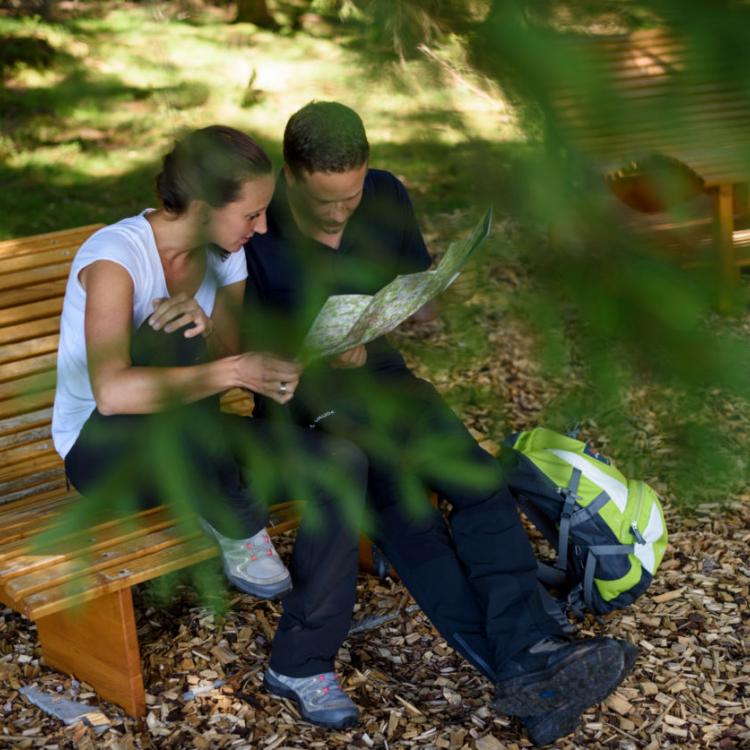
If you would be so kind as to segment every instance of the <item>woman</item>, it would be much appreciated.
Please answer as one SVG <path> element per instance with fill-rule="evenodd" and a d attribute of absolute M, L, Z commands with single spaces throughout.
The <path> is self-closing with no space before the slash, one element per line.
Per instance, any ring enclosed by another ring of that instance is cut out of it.
<path fill-rule="evenodd" d="M 220 414 L 217 394 L 237 386 L 285 403 L 292 398 L 301 372 L 298 364 L 257 352 L 239 353 L 238 315 L 247 275 L 243 244 L 256 232 L 265 232 L 265 212 L 274 187 L 271 161 L 250 137 L 229 127 L 212 126 L 185 135 L 165 158 L 156 186 L 162 205 L 97 231 L 77 252 L 67 284 L 62 316 L 52 434 L 70 480 L 82 494 L 105 505 L 113 494 L 131 496 L 140 507 L 179 503 L 199 512 L 204 529 L 220 543 L 227 577 L 243 591 L 270 598 L 290 590 L 290 577 L 266 532 L 266 504 L 259 498 L 286 489 L 268 480 L 286 476 L 295 498 L 307 487 L 315 525 L 304 519 L 296 540 L 291 566 L 294 589 L 284 600 L 284 610 L 274 641 L 266 683 L 272 691 L 296 698 L 306 719 L 338 728 L 355 722 L 358 711 L 338 685 L 333 672 L 333 659 L 348 629 L 353 604 L 357 562 L 357 535 L 354 524 L 363 504 L 367 462 L 353 446 L 289 428 L 282 434 L 263 421 Z M 347 503 L 336 502 L 324 485 L 333 476 L 342 478 Z M 256 477 L 264 493 L 253 491 Z"/>

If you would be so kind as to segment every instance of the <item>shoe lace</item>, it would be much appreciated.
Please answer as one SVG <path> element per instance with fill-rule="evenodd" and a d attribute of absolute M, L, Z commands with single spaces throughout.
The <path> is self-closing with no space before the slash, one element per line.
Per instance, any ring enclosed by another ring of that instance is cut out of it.
<path fill-rule="evenodd" d="M 258 556 L 266 556 L 273 557 L 276 553 L 274 547 L 268 534 L 264 532 L 253 537 L 252 538 L 253 541 L 248 541 L 245 545 L 250 556 L 250 559 L 254 561 L 258 559 Z"/>
<path fill-rule="evenodd" d="M 301 686 L 299 692 L 303 700 L 308 703 L 323 706 L 327 704 L 336 703 L 344 700 L 348 702 L 349 698 L 343 690 L 340 684 L 338 676 L 335 673 L 331 672 L 316 675 L 308 680 L 305 684 Z"/>

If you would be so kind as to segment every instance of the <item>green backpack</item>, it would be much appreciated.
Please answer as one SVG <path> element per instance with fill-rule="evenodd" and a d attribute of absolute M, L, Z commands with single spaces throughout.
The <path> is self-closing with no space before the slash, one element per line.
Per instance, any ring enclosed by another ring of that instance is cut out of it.
<path fill-rule="evenodd" d="M 568 590 L 568 605 L 577 614 L 582 614 L 584 604 L 592 613 L 601 614 L 629 605 L 647 589 L 663 557 L 667 543 L 667 531 L 658 495 L 645 482 L 626 479 L 605 457 L 595 452 L 584 442 L 545 428 L 537 428 L 508 437 L 506 443 L 516 456 L 508 478 L 510 489 L 523 511 L 557 550 L 557 559 L 552 566 L 540 563 L 539 578 L 543 583 Z"/>

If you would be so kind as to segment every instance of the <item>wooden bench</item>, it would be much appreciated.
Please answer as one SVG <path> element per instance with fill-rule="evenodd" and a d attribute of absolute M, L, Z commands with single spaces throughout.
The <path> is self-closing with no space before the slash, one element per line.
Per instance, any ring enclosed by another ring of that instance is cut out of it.
<path fill-rule="evenodd" d="M 730 57 L 696 48 L 684 34 L 653 29 L 620 35 L 562 35 L 553 42 L 558 46 L 556 58 L 563 62 L 555 72 L 549 104 L 550 126 L 567 148 L 576 151 L 603 174 L 611 174 L 650 155 L 659 154 L 681 162 L 702 178 L 706 195 L 710 198 L 709 236 L 725 289 L 735 285 L 738 265 L 750 265 L 750 255 L 744 251 L 747 237 L 736 232 L 735 217 L 746 212 L 747 186 L 750 181 L 750 95 L 740 82 Z"/>
<path fill-rule="evenodd" d="M 78 497 L 66 486 L 63 465 L 51 442 L 50 427 L 60 312 L 71 259 L 82 242 L 101 225 L 91 226 L 0 243 L 0 530 L 0 602 L 35 621 L 45 663 L 91 684 L 98 694 L 136 716 L 145 714 L 145 696 L 132 596 L 132 586 L 214 557 L 219 553 L 214 544 L 201 534 L 183 535 L 165 508 L 149 510 L 125 519 L 100 524 L 61 541 L 59 550 L 37 555 L 32 542 L 37 532 L 49 527 Z M 272 535 L 297 526 L 293 502 L 272 507 Z M 247 396 L 236 390 L 224 396 L 222 406 L 243 414 L 250 406 Z"/>

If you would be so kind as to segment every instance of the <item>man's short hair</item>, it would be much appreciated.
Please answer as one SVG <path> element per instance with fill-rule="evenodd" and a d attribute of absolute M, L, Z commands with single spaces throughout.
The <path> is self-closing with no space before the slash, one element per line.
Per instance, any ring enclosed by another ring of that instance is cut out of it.
<path fill-rule="evenodd" d="M 338 173 L 361 167 L 369 158 L 369 146 L 364 126 L 360 117 L 354 110 L 337 102 L 312 101 L 289 118 L 284 132 L 283 149 L 285 161 L 297 177 L 303 169 L 309 173 L 318 172 L 331 172 Z"/>

